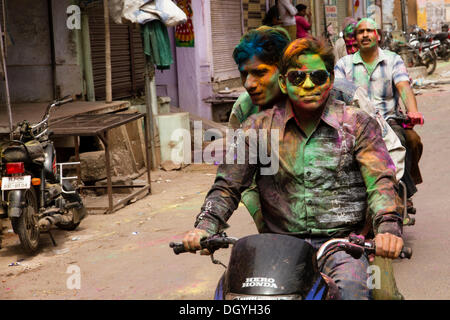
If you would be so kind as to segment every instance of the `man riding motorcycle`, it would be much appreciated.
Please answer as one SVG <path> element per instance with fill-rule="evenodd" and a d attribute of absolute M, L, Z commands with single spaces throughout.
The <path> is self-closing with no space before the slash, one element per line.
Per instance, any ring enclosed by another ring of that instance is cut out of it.
<path fill-rule="evenodd" d="M 247 157 L 244 165 L 224 164 L 219 167 L 215 182 L 208 194 L 195 224 L 196 228 L 186 234 L 183 240 L 186 249 L 192 251 L 200 249 L 200 239 L 228 227 L 226 222 L 238 205 L 242 191 L 249 187 L 255 174 L 261 202 L 262 221 L 266 232 L 293 235 L 307 240 L 316 247 L 333 237 L 347 235 L 351 232 L 359 231 L 366 223 L 366 210 L 370 209 L 368 219 L 372 221 L 378 255 L 393 258 L 397 258 L 403 245 L 399 200 L 396 194 L 395 168 L 384 143 L 377 122 L 366 113 L 336 100 L 330 93 L 333 86 L 333 75 L 334 57 L 332 50 L 319 41 L 311 39 L 299 39 L 288 45 L 280 64 L 279 86 L 288 99 L 278 103 L 271 109 L 250 117 L 242 126 L 247 135 L 253 130 L 269 132 L 274 129 L 279 131 L 279 170 L 269 175 L 263 175 L 258 171 L 264 167 L 259 160 L 257 164 L 250 164 Z M 369 290 L 366 284 L 368 261 L 366 256 L 355 260 L 344 252 L 336 252 L 320 268 L 336 282 L 344 299 L 369 299 Z M 248 139 L 244 145 L 238 143 L 237 148 L 244 147 L 249 154 Z"/>
<path fill-rule="evenodd" d="M 367 90 L 370 99 L 379 113 L 386 119 L 399 113 L 399 98 L 401 98 L 406 108 L 407 114 L 413 123 L 423 123 L 423 115 L 418 111 L 416 99 L 410 85 L 408 72 L 400 56 L 390 51 L 379 48 L 380 35 L 378 34 L 376 22 L 369 18 L 364 18 L 358 22 L 355 30 L 359 51 L 354 54 L 343 57 L 335 66 L 335 79 L 346 79 Z M 422 150 L 422 144 L 418 135 L 412 128 L 405 130 L 401 124 L 392 119 L 387 121 L 399 138 L 406 151 L 405 172 L 402 178 L 407 190 L 407 196 L 409 200 L 417 191 L 416 184 L 422 182 L 418 165 Z M 410 199 L 408 206 L 413 206 Z"/>

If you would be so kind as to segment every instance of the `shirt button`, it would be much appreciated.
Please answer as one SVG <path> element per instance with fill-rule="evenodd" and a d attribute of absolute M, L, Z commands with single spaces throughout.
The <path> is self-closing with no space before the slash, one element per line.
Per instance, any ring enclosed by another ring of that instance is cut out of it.
<path fill-rule="evenodd" d="M 311 173 L 310 171 L 307 171 L 306 174 L 307 177 L 310 177 Z"/>
<path fill-rule="evenodd" d="M 312 200 L 307 200 L 307 204 L 310 205 L 312 205 Z"/>

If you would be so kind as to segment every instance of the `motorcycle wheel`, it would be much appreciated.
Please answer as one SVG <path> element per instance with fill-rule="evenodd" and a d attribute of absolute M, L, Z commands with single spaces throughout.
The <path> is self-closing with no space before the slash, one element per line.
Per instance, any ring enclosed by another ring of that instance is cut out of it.
<path fill-rule="evenodd" d="M 434 52 L 432 51 L 430 51 L 430 56 L 428 61 L 425 65 L 425 66 L 427 70 L 427 74 L 430 75 L 435 71 L 437 63 L 437 58 Z"/>
<path fill-rule="evenodd" d="M 25 191 L 25 204 L 26 204 L 20 217 L 11 219 L 12 226 L 14 231 L 18 234 L 20 241 L 22 247 L 25 252 L 32 254 L 36 252 L 39 246 L 40 232 L 38 220 L 38 216 L 37 203 L 36 195 L 34 189 L 30 189 Z"/>
<path fill-rule="evenodd" d="M 448 61 L 450 58 L 450 53 L 448 49 L 447 45 L 444 45 L 442 52 L 443 51 L 442 57 L 444 61 Z"/>

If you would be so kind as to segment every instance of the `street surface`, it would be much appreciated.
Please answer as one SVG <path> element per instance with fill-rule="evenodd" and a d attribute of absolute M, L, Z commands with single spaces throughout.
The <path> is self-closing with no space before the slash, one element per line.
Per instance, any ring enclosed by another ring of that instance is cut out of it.
<path fill-rule="evenodd" d="M 4 220 L 3 247 L 0 251 L 0 299 L 211 299 L 218 280 L 225 268 L 212 264 L 209 257 L 191 254 L 174 255 L 168 245 L 170 241 L 180 241 L 184 233 L 192 227 L 207 192 L 214 179 L 216 167 L 212 165 L 191 165 L 180 171 L 152 171 L 152 194 L 110 215 L 89 215 L 76 231 L 68 232 L 55 229 L 54 234 L 58 246 L 54 248 L 47 234 L 41 235 L 42 242 L 40 252 L 33 257 L 22 254 L 16 234 L 11 233 L 9 222 Z M 414 252 L 411 260 L 396 260 L 394 266 L 398 287 L 406 299 L 450 299 L 449 211 L 450 157 L 450 84 L 430 89 L 421 89 L 417 98 L 420 110 L 425 116 L 425 126 L 416 128 L 424 144 L 424 152 L 420 164 L 424 183 L 418 186 L 419 191 L 413 199 L 417 210 L 416 225 L 405 229 L 406 244 L 412 247 Z M 240 237 L 257 232 L 245 207 L 240 206 L 229 221 L 231 228 L 226 232 L 231 236 Z M 227 265 L 229 250 L 223 250 L 214 256 Z M 449 63 L 441 63 L 434 78 L 439 78 L 439 74 L 450 70 Z"/>

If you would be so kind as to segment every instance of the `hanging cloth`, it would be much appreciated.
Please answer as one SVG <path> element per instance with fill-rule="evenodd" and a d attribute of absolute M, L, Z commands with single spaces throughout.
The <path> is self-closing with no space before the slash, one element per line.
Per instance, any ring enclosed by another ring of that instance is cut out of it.
<path fill-rule="evenodd" d="M 166 26 L 159 20 L 154 20 L 147 23 L 141 27 L 141 32 L 143 40 L 144 53 L 148 56 L 151 56 L 154 64 L 155 64 L 157 69 L 162 70 L 169 69 L 173 61 L 169 38 Z"/>

